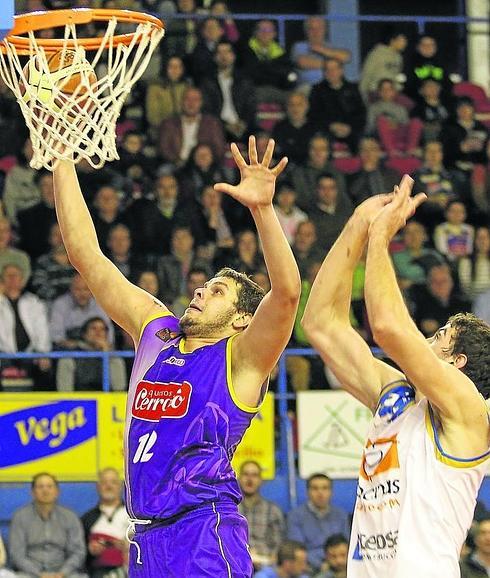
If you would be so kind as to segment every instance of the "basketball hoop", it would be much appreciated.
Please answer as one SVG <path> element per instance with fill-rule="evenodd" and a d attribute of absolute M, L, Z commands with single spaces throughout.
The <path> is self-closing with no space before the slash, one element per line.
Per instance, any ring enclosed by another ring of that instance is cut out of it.
<path fill-rule="evenodd" d="M 164 33 L 163 23 L 152 15 L 124 10 L 92 9 L 72 9 L 36 12 L 15 16 L 14 28 L 0 43 L 0 74 L 6 84 L 15 94 L 30 132 L 34 153 L 30 165 L 36 169 L 43 167 L 52 171 L 59 160 L 65 158 L 78 162 L 84 158 L 95 168 L 101 168 L 105 162 L 119 158 L 116 148 L 116 122 L 127 94 L 142 75 Z M 50 99 L 40 98 L 40 86 L 32 86 L 26 78 L 26 63 L 35 58 L 38 75 L 46 82 L 52 78 L 48 62 L 54 53 L 61 52 L 61 61 L 68 51 L 74 51 L 74 65 L 84 81 L 87 66 L 96 71 L 97 81 L 84 84 L 83 101 L 79 90 L 69 95 L 55 82 L 47 82 L 51 95 Z M 107 23 L 100 37 L 82 37 L 80 28 L 93 22 Z M 63 28 L 62 38 L 41 38 L 34 33 L 53 28 Z M 134 28 L 131 32 L 120 33 L 121 25 Z M 55 99 L 57 106 L 51 105 Z"/>

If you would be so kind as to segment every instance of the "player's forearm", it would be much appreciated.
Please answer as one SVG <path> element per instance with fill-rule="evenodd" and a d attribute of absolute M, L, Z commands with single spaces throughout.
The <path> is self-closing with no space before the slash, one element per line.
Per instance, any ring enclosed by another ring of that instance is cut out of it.
<path fill-rule="evenodd" d="M 361 256 L 367 240 L 368 225 L 354 214 L 348 222 L 325 259 L 313 284 L 303 318 L 303 325 L 307 331 L 318 327 L 327 330 L 329 320 L 333 319 L 350 326 L 349 316 L 351 301 L 352 281 L 354 270 Z"/>
<path fill-rule="evenodd" d="M 392 334 L 396 330 L 408 331 L 413 330 L 418 331 L 408 311 L 398 284 L 395 272 L 389 253 L 389 240 L 384 235 L 373 232 L 369 239 L 367 255 L 365 285 L 365 299 L 370 326 L 377 340 L 382 339 L 384 335 Z"/>
<path fill-rule="evenodd" d="M 270 205 L 252 210 L 252 215 L 257 228 L 263 251 L 264 258 L 267 268 L 272 290 L 285 299 L 292 299 L 299 300 L 301 289 L 301 282 L 297 265 L 290 246 L 285 237 L 272 205 Z"/>
<path fill-rule="evenodd" d="M 85 255 L 88 259 L 94 251 L 100 251 L 95 229 L 89 212 L 79 186 L 74 164 L 68 161 L 61 161 L 53 173 L 55 195 L 56 213 L 65 245 L 71 262 L 76 266 Z"/>

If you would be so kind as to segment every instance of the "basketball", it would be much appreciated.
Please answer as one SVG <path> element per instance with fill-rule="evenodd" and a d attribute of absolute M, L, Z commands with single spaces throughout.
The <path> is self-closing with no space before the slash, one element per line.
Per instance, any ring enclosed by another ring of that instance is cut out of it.
<path fill-rule="evenodd" d="M 47 73 L 41 63 L 40 56 L 36 55 L 28 61 L 23 70 L 27 86 L 21 81 L 19 85 L 23 100 L 27 103 L 34 101 L 43 105 L 52 111 L 58 113 L 64 110 L 69 116 L 75 114 L 77 108 L 83 108 L 87 106 L 88 96 L 91 91 L 91 87 L 98 81 L 93 68 L 87 60 L 72 50 L 63 50 L 47 56 L 47 65 L 50 73 Z"/>

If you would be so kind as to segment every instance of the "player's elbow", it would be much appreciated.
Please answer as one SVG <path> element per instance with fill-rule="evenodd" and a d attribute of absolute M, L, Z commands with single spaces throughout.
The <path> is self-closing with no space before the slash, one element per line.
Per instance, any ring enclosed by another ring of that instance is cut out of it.
<path fill-rule="evenodd" d="M 373 336 L 373 338 L 377 345 L 383 349 L 386 349 L 392 343 L 396 342 L 397 339 L 401 337 L 401 331 L 394 322 L 389 322 L 391 321 L 387 319 L 374 322 L 370 325 Z"/>

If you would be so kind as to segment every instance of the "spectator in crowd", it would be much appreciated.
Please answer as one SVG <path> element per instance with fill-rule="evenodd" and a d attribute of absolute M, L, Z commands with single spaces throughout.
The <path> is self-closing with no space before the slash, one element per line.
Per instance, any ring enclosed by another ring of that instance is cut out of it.
<path fill-rule="evenodd" d="M 58 504 L 59 488 L 56 478 L 48 473 L 39 473 L 32 478 L 31 489 L 33 502 L 20 508 L 15 512 L 11 522 L 9 534 L 9 553 L 12 566 L 19 578 L 33 577 L 50 578 L 88 578 L 83 571 L 86 552 L 81 522 L 74 512 Z"/>
<path fill-rule="evenodd" d="M 378 85 L 378 99 L 368 107 L 367 133 L 372 134 L 377 134 L 384 149 L 389 157 L 412 156 L 418 156 L 418 149 L 422 133 L 423 125 L 421 120 L 417 118 L 409 118 L 407 108 L 396 102 L 397 92 L 395 83 L 390 79 L 381 79 Z"/>
<path fill-rule="evenodd" d="M 194 238 L 189 227 L 177 225 L 172 231 L 171 238 L 171 254 L 157 258 L 155 270 L 159 280 L 160 294 L 159 298 L 168 306 L 184 291 L 189 270 L 196 267 L 204 269 L 208 272 L 208 278 L 212 274 L 208 263 L 198 257 L 194 249 Z"/>
<path fill-rule="evenodd" d="M 224 30 L 224 34 L 223 38 L 234 45 L 240 39 L 240 33 L 230 12 L 226 1 L 222 0 L 214 0 L 209 11 L 210 15 L 221 18 L 220 22 Z"/>
<path fill-rule="evenodd" d="M 449 117 L 449 112 L 448 107 L 441 98 L 441 86 L 439 82 L 431 78 L 426 78 L 421 84 L 415 106 L 410 112 L 411 116 L 420 119 L 423 124 L 423 138 L 425 142 L 439 139 L 442 127 Z"/>
<path fill-rule="evenodd" d="M 132 203 L 124 213 L 124 221 L 129 227 L 131 235 L 133 248 L 136 253 L 146 255 L 159 255 L 168 254 L 170 250 L 170 240 L 172 228 L 179 224 L 185 224 L 189 222 L 188 210 L 181 198 L 178 182 L 175 176 L 171 174 L 163 174 L 156 179 L 149 197 L 138 199 Z"/>
<path fill-rule="evenodd" d="M 344 147 L 344 153 L 356 153 L 358 141 L 364 129 L 366 118 L 366 109 L 356 84 L 346 80 L 344 76 L 344 64 L 337 59 L 329 58 L 324 62 L 324 76 L 321 82 L 313 86 L 310 95 L 310 107 L 309 116 L 310 120 L 320 131 L 328 132 L 333 143 L 333 148 Z"/>
<path fill-rule="evenodd" d="M 153 142 L 157 142 L 160 126 L 163 121 L 174 116 L 179 115 L 182 111 L 182 102 L 184 93 L 186 89 L 190 84 L 186 77 L 186 73 L 182 57 L 175 55 L 167 59 L 164 72 L 163 77 L 148 83 L 146 94 L 146 119 L 149 126 L 150 135 Z"/>
<path fill-rule="evenodd" d="M 322 81 L 323 74 L 324 60 L 328 58 L 333 58 L 345 64 L 350 60 L 351 56 L 350 51 L 345 49 L 330 46 L 327 40 L 328 34 L 328 26 L 327 21 L 324 17 L 318 16 L 310 16 L 305 20 L 304 25 L 305 40 L 294 43 L 291 50 L 291 58 L 296 67 L 298 78 L 299 89 L 308 94 L 312 86 Z"/>
<path fill-rule="evenodd" d="M 9 135 L 9 139 L 4 139 L 0 146 L 0 158 L 7 157 L 11 155 L 17 155 L 24 145 L 26 129 L 25 121 L 20 108 L 13 93 L 0 77 L 0 128 L 1 134 Z"/>
<path fill-rule="evenodd" d="M 56 348 L 71 349 L 78 347 L 78 341 L 81 336 L 81 330 L 84 323 L 88 320 L 94 317 L 99 317 L 103 319 L 109 328 L 109 342 L 112 346 L 114 342 L 114 329 L 110 320 L 96 302 L 86 283 L 81 276 L 77 272 L 72 280 L 69 291 L 57 298 L 54 302 L 51 310 L 50 327 L 51 338 Z"/>
<path fill-rule="evenodd" d="M 64 246 L 60 230 L 58 223 L 54 223 L 51 228 L 49 237 L 50 251 L 38 258 L 35 264 L 30 284 L 35 294 L 49 305 L 58 297 L 64 293 L 69 289 L 75 270 L 71 264 Z"/>
<path fill-rule="evenodd" d="M 56 373 L 56 386 L 58 391 L 68 392 L 73 391 L 102 391 L 103 373 L 102 360 L 98 358 L 63 358 L 58 361 Z M 83 351 L 111 351 L 113 348 L 108 338 L 109 326 L 105 320 L 99 317 L 94 317 L 87 320 L 80 329 L 80 338 L 72 349 Z M 126 367 L 122 358 L 111 357 L 109 361 L 111 391 L 124 391 L 127 387 Z"/>
<path fill-rule="evenodd" d="M 2 199 L 6 216 L 14 225 L 18 224 L 17 218 L 18 212 L 29 208 L 40 202 L 41 198 L 41 192 L 35 179 L 37 172 L 28 165 L 33 155 L 31 139 L 27 138 L 24 143 L 21 151 L 16 154 L 17 162 L 8 172 L 5 179 Z"/>
<path fill-rule="evenodd" d="M 473 101 L 467 97 L 460 97 L 456 105 L 456 118 L 450 119 L 442 128 L 440 137 L 444 148 L 444 155 L 448 168 L 459 169 L 469 177 L 477 165 L 483 166 L 488 163 L 487 147 L 489 139 L 488 129 L 479 121 L 475 119 L 475 107 Z"/>
<path fill-rule="evenodd" d="M 190 68 L 190 72 L 194 81 L 197 86 L 201 86 L 202 83 L 206 78 L 214 76 L 216 72 L 216 63 L 214 57 L 215 51 L 224 34 L 224 31 L 219 20 L 212 17 L 210 17 L 200 22 L 199 37 L 195 48 L 189 58 Z"/>
<path fill-rule="evenodd" d="M 349 545 L 345 536 L 341 534 L 334 534 L 327 539 L 324 546 L 325 558 L 325 562 L 324 563 L 325 569 L 316 575 L 314 578 L 346 578 L 347 574 L 347 566 Z"/>
<path fill-rule="evenodd" d="M 318 134 L 311 139 L 308 145 L 308 158 L 306 164 L 298 167 L 291 171 L 291 176 L 293 185 L 297 193 L 297 203 L 299 207 L 307 213 L 315 206 L 316 198 L 315 192 L 317 179 L 320 174 L 327 173 L 334 175 L 338 189 L 342 193 L 346 193 L 346 185 L 344 175 L 335 169 L 330 159 L 331 154 L 329 137 Z"/>
<path fill-rule="evenodd" d="M 15 265 L 21 269 L 24 278 L 26 283 L 31 274 L 31 265 L 29 255 L 24 251 L 14 248 L 10 246 L 12 239 L 12 228 L 8 219 L 4 217 L 0 216 L 0 271 L 7 265 L 11 264 Z"/>
<path fill-rule="evenodd" d="M 123 483 L 116 469 L 109 467 L 98 472 L 98 479 L 96 487 L 99 498 L 98 504 L 92 509 L 86 512 L 81 518 L 84 530 L 88 554 L 87 559 L 87 568 L 92 578 L 126 578 L 128 543 L 126 539 L 126 532 L 129 521 L 125 506 L 122 500 Z"/>
<path fill-rule="evenodd" d="M 289 90 L 294 87 L 297 76 L 286 52 L 276 40 L 277 32 L 275 23 L 270 20 L 260 20 L 256 22 L 253 34 L 249 40 L 242 56 L 244 72 L 253 82 L 256 87 L 256 97 L 258 102 L 275 102 L 284 103 L 286 95 L 285 91 Z"/>
<path fill-rule="evenodd" d="M 332 482 L 328 476 L 319 472 L 310 476 L 307 481 L 308 498 L 307 502 L 291 510 L 287 518 L 287 535 L 289 539 L 301 541 L 306 547 L 309 564 L 313 572 L 319 572 L 323 560 L 325 540 L 332 535 L 340 533 L 346 537 L 350 536 L 350 525 L 347 513 L 339 508 L 331 505 L 332 489 Z"/>
<path fill-rule="evenodd" d="M 413 317 L 418 327 L 426 337 L 431 337 L 440 326 L 441 328 L 450 316 L 460 312 L 471 311 L 471 305 L 469 301 L 459 296 L 455 288 L 454 283 L 449 266 L 445 264 L 439 264 L 431 267 L 428 273 L 426 286 L 414 285 L 410 288 L 409 295 L 414 307 Z"/>
<path fill-rule="evenodd" d="M 149 156 L 145 150 L 145 137 L 143 133 L 136 130 L 128 130 L 123 136 L 118 150 L 120 158 L 112 166 L 124 179 L 123 189 L 129 198 L 139 195 L 148 188 L 153 178 L 157 167 L 157 163 L 155 159 Z"/>
<path fill-rule="evenodd" d="M 237 234 L 236 239 L 235 254 L 231 256 L 228 262 L 229 266 L 238 271 L 251 275 L 256 271 L 262 270 L 265 268 L 263 257 L 260 251 L 257 236 L 255 232 L 249 229 L 245 229 Z M 218 269 L 225 264 L 220 262 L 220 267 L 216 264 Z"/>
<path fill-rule="evenodd" d="M 166 27 L 165 38 L 165 51 L 168 56 L 178 55 L 186 61 L 194 49 L 198 41 L 197 30 L 198 21 L 194 17 L 197 12 L 196 0 L 176 0 L 177 9 L 176 13 L 181 17 L 177 18 L 170 18 Z"/>
<path fill-rule="evenodd" d="M 295 237 L 298 226 L 301 222 L 308 220 L 308 215 L 296 205 L 296 192 L 290 182 L 283 182 L 278 187 L 275 196 L 275 202 L 274 206 L 276 214 L 286 237 L 289 243 L 292 244 Z"/>
<path fill-rule="evenodd" d="M 425 285 L 427 278 L 427 273 L 434 265 L 446 263 L 441 254 L 436 251 L 425 246 L 427 239 L 427 234 L 423 225 L 416 221 L 411 221 L 407 223 L 402 232 L 404 248 L 400 251 L 395 252 L 392 256 L 394 267 L 401 287 L 404 291 L 414 284 Z"/>
<path fill-rule="evenodd" d="M 6 264 L 0 272 L 0 280 L 2 288 L 0 295 L 0 351 L 4 353 L 31 352 L 47 352 L 51 350 L 51 342 L 49 332 L 46 305 L 35 295 L 25 290 L 26 280 L 20 267 L 13 264 Z M 1 372 L 0 378 L 4 388 L 9 382 L 13 386 L 25 387 L 47 385 L 51 364 L 50 360 L 45 358 L 39 358 L 33 361 L 21 360 L 5 360 L 0 363 Z"/>
<path fill-rule="evenodd" d="M 127 279 L 135 277 L 138 270 L 146 269 L 147 261 L 144 255 L 139 255 L 132 252 L 132 244 L 130 230 L 126 225 L 119 223 L 111 228 L 108 235 L 107 246 L 107 256 Z"/>
<path fill-rule="evenodd" d="M 426 80 L 435 81 L 442 88 L 447 98 L 451 94 L 452 87 L 445 61 L 438 55 L 438 47 L 436 39 L 432 36 L 428 34 L 422 34 L 418 39 L 415 47 L 415 51 L 412 57 L 407 59 L 405 91 L 408 96 L 412 98 L 416 98 Z"/>
<path fill-rule="evenodd" d="M 122 222 L 122 210 L 120 196 L 116 188 L 110 185 L 105 185 L 98 189 L 95 195 L 93 203 L 92 217 L 100 245 L 104 252 L 107 252 L 107 241 L 110 229 L 116 225 Z"/>
<path fill-rule="evenodd" d="M 485 321 L 490 324 L 490 289 L 479 294 L 474 301 L 472 310 L 474 314 Z"/>
<path fill-rule="evenodd" d="M 16 578 L 16 574 L 6 568 L 6 552 L 3 540 L 0 534 L 0 578 Z"/>
<path fill-rule="evenodd" d="M 460 259 L 458 263 L 458 276 L 462 289 L 469 298 L 473 299 L 478 295 L 490 289 L 490 228 L 484 226 L 476 229 L 474 241 L 474 249 L 471 255 Z"/>
<path fill-rule="evenodd" d="M 158 277 L 153 270 L 142 270 L 138 275 L 136 279 L 136 285 L 146 291 L 151 295 L 158 298 L 159 292 L 159 284 Z"/>
<path fill-rule="evenodd" d="M 263 568 L 254 574 L 254 578 L 307 578 L 308 574 L 307 572 L 308 568 L 306 552 L 305 546 L 300 542 L 292 540 L 286 540 L 280 546 L 278 552 L 276 565 Z"/>
<path fill-rule="evenodd" d="M 195 209 L 191 218 L 191 228 L 196 244 L 198 253 L 200 257 L 211 263 L 218 251 L 232 249 L 234 245 L 234 240 L 232 232 L 232 221 L 228 212 L 223 205 L 223 194 L 219 191 L 215 190 L 213 186 L 206 186 L 202 192 L 200 200 L 196 205 Z"/>
<path fill-rule="evenodd" d="M 438 223 L 444 222 L 444 214 L 449 202 L 458 199 L 460 193 L 464 193 L 464 180 L 452 171 L 448 170 L 444 164 L 443 148 L 441 143 L 437 141 L 432 141 L 425 144 L 423 151 L 423 165 L 415 171 L 413 177 L 415 181 L 414 188 L 414 193 L 425 192 L 428 199 L 417 209 L 417 218 L 427 226 L 431 232 Z"/>
<path fill-rule="evenodd" d="M 191 152 L 187 161 L 180 171 L 176 175 L 180 184 L 181 200 L 186 202 L 191 201 L 200 201 L 200 196 L 205 187 L 212 186 L 217 182 L 223 182 L 223 171 L 221 165 L 215 157 L 212 148 L 207 144 L 202 143 L 197 145 Z"/>
<path fill-rule="evenodd" d="M 28 253 L 33 261 L 43 254 L 49 251 L 49 235 L 51 227 L 56 221 L 56 215 L 54 205 L 54 198 L 53 181 L 51 173 L 42 169 L 36 175 L 34 180 L 41 192 L 41 198 L 40 202 L 28 208 L 18 212 L 17 217 L 19 227 L 20 247 Z"/>
<path fill-rule="evenodd" d="M 349 177 L 349 194 L 355 206 L 358 205 L 366 199 L 377 194 L 381 191 L 391 191 L 399 181 L 399 174 L 393 169 L 386 167 L 382 161 L 382 152 L 379 142 L 374 137 L 364 137 L 361 141 L 359 147 L 359 154 L 361 161 L 361 169 Z"/>
<path fill-rule="evenodd" d="M 301 278 L 303 279 L 307 276 L 310 265 L 318 260 L 322 261 L 326 253 L 317 244 L 317 233 L 315 224 L 310 220 L 306 220 L 298 224 L 292 245 L 292 250 L 297 263 Z"/>
<path fill-rule="evenodd" d="M 301 92 L 296 91 L 289 94 L 286 105 L 286 118 L 278 122 L 274 127 L 272 135 L 276 143 L 276 151 L 279 156 L 287 156 L 289 161 L 297 165 L 304 164 L 307 160 L 307 153 L 309 143 L 318 130 L 316 126 L 308 120 L 308 113 L 309 105 L 308 98 Z"/>
<path fill-rule="evenodd" d="M 222 121 L 224 127 L 227 140 L 235 140 L 242 141 L 248 132 L 252 131 L 256 109 L 255 89 L 252 83 L 236 66 L 236 54 L 233 45 L 228 41 L 221 40 L 217 45 L 214 54 L 214 61 L 216 65 L 216 72 L 203 79 L 202 86 L 205 110 Z"/>
<path fill-rule="evenodd" d="M 460 561 L 461 573 L 461 578 L 488 578 L 490 571 L 490 517 L 487 517 L 475 524 L 474 537 L 475 549 Z"/>
<path fill-rule="evenodd" d="M 124 186 L 124 180 L 119 173 L 112 168 L 112 163 L 107 163 L 101 168 L 96 169 L 89 163 L 87 159 L 81 158 L 77 165 L 77 173 L 83 195 L 89 205 L 92 206 L 95 194 L 99 189 L 105 186 L 110 186 L 118 190 Z"/>
<path fill-rule="evenodd" d="M 202 92 L 198 88 L 188 87 L 184 93 L 182 103 L 182 111 L 180 115 L 168 118 L 163 121 L 160 127 L 159 151 L 164 160 L 178 167 L 182 166 L 187 160 L 194 147 L 199 144 L 208 144 L 212 149 L 215 157 L 219 162 L 224 158 L 226 143 L 220 119 L 210 114 L 202 113 Z"/>
<path fill-rule="evenodd" d="M 317 197 L 315 206 L 309 213 L 310 220 L 314 222 L 316 227 L 318 240 L 318 244 L 326 253 L 330 249 L 353 211 L 353 205 L 347 195 L 339 192 L 334 175 L 327 173 L 322 173 L 318 178 L 316 184 L 316 191 Z"/>
<path fill-rule="evenodd" d="M 407 45 L 407 38 L 404 34 L 392 27 L 388 27 L 385 32 L 383 42 L 376 45 L 368 54 L 365 59 L 363 64 L 359 86 L 360 91 L 365 101 L 368 102 L 373 98 L 373 94 L 377 91 L 380 80 L 385 79 L 390 79 L 399 86 L 399 75 L 403 72 L 404 64 L 402 55 Z"/>
<path fill-rule="evenodd" d="M 197 268 L 193 268 L 188 271 L 186 282 L 185 291 L 176 297 L 169 308 L 175 317 L 179 318 L 183 315 L 194 295 L 195 290 L 201 287 L 203 287 L 208 278 L 208 270 Z"/>
<path fill-rule="evenodd" d="M 240 513 L 246 517 L 248 523 L 250 551 L 255 569 L 272 565 L 276 562 L 277 553 L 285 534 L 285 523 L 284 516 L 280 508 L 274 503 L 262 497 L 260 491 L 263 482 L 261 466 L 257 462 L 249 460 L 242 463 L 239 471 L 238 480 L 243 496 L 243 500 L 239 506 Z"/>
<path fill-rule="evenodd" d="M 458 200 L 448 202 L 445 213 L 446 221 L 435 227 L 434 234 L 434 242 L 436 249 L 450 261 L 456 261 L 462 257 L 469 256 L 473 252 L 474 234 L 474 227 L 465 222 L 467 215 L 465 204 Z"/>

